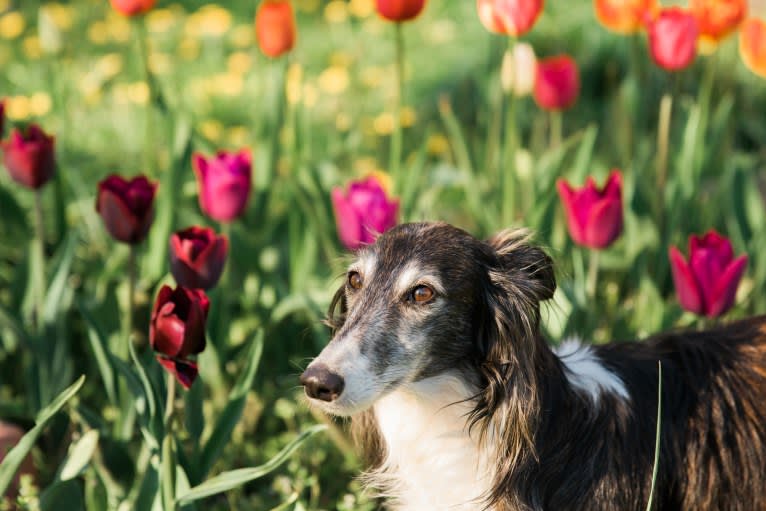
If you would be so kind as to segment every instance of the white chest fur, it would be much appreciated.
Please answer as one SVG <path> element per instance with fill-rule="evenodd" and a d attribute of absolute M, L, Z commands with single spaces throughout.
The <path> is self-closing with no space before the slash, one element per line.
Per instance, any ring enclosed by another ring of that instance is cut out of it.
<path fill-rule="evenodd" d="M 493 476 L 476 438 L 477 433 L 469 437 L 466 420 L 471 404 L 462 401 L 471 393 L 457 377 L 439 376 L 401 387 L 378 402 L 373 409 L 387 450 L 386 458 L 381 468 L 368 475 L 369 483 L 388 499 L 388 508 L 399 511 L 423 511 L 427 510 L 474 511 L 481 507 L 476 503 L 488 490 Z"/>

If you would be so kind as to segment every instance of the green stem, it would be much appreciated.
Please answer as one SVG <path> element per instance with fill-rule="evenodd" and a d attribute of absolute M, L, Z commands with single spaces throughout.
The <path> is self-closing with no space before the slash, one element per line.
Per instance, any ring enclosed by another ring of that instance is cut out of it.
<path fill-rule="evenodd" d="M 550 127 L 550 142 L 549 144 L 551 148 L 555 148 L 561 145 L 563 137 L 562 116 L 561 111 L 555 110 L 557 111 L 551 111 L 549 115 Z"/>
<path fill-rule="evenodd" d="M 149 98 L 145 109 L 144 143 L 143 151 L 144 155 L 144 165 L 147 172 L 151 175 L 154 169 L 155 138 L 154 134 L 152 118 L 152 109 L 155 96 L 154 84 L 149 66 L 148 33 L 143 18 L 137 20 L 134 26 L 136 30 L 137 36 L 136 35 L 139 56 L 144 73 L 144 79 L 147 85 L 149 92 Z"/>
<path fill-rule="evenodd" d="M 136 270 L 136 246 L 130 243 L 129 248 L 128 271 L 128 296 L 127 325 L 126 329 L 127 333 L 127 342 L 132 343 L 132 337 L 134 325 L 135 307 Z"/>
<path fill-rule="evenodd" d="M 503 190 L 502 197 L 503 202 L 502 207 L 502 215 L 504 227 L 510 226 L 513 222 L 515 214 L 516 198 L 516 182 L 517 176 L 515 166 L 515 157 L 517 144 L 515 114 L 515 106 L 516 102 L 515 97 L 512 93 L 507 94 L 506 131 L 502 175 Z"/>
<path fill-rule="evenodd" d="M 41 271 L 41 275 L 37 276 L 39 284 L 35 293 L 35 308 L 33 316 L 33 328 L 37 333 L 41 333 L 43 326 L 43 314 L 45 298 L 46 277 L 45 252 L 45 238 L 44 217 L 42 199 L 42 189 L 37 189 L 34 193 L 34 207 L 35 215 L 36 249 Z"/>
<path fill-rule="evenodd" d="M 170 428 L 173 415 L 176 391 L 176 377 L 168 373 L 168 378 L 166 400 L 165 407 L 164 420 L 163 422 L 167 433 Z"/>
<path fill-rule="evenodd" d="M 395 180 L 398 178 L 401 164 L 402 152 L 402 137 L 401 114 L 402 107 L 404 100 L 404 55 L 405 53 L 402 23 L 395 23 L 396 67 L 395 67 L 397 87 L 394 110 L 394 129 L 391 139 L 389 169 L 390 173 Z"/>
<path fill-rule="evenodd" d="M 590 255 L 586 287 L 587 293 L 590 298 L 595 300 L 596 296 L 599 268 L 600 252 L 597 250 L 591 250 Z"/>
<path fill-rule="evenodd" d="M 669 139 L 673 98 L 671 94 L 665 93 L 662 98 L 660 104 L 658 127 L 657 152 L 657 159 L 656 163 L 657 171 L 657 213 L 660 223 L 663 223 L 664 213 L 665 189 L 667 178 Z"/>

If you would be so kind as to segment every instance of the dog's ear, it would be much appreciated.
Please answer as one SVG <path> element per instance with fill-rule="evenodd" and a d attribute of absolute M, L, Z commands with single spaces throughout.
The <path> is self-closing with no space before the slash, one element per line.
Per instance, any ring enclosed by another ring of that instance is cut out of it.
<path fill-rule="evenodd" d="M 544 301 L 553 297 L 556 287 L 556 283 L 553 263 L 550 257 L 540 248 L 531 244 L 529 233 L 525 230 L 518 229 L 514 230 L 503 230 L 486 241 L 494 250 L 499 261 L 497 272 L 506 274 L 504 278 L 495 274 L 493 280 L 509 280 L 512 287 L 509 291 L 516 289 L 539 301 Z"/>
<path fill-rule="evenodd" d="M 331 336 L 334 336 L 337 331 L 342 327 L 345 322 L 347 310 L 346 296 L 345 291 L 345 285 L 341 285 L 334 295 L 329 306 L 326 318 L 325 318 L 324 322 L 331 330 Z"/>

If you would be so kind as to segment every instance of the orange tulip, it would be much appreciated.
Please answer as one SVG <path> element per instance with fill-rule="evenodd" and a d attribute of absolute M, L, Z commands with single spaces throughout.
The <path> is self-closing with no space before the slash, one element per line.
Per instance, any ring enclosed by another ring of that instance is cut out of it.
<path fill-rule="evenodd" d="M 544 0 L 477 0 L 477 10 L 481 22 L 491 32 L 509 35 L 517 37 L 522 35 L 531 30 L 544 7 Z"/>
<path fill-rule="evenodd" d="M 669 7 L 661 10 L 659 15 L 649 23 L 647 27 L 650 53 L 655 63 L 659 66 L 670 71 L 677 71 L 685 68 L 693 62 L 696 56 L 696 47 L 699 31 L 696 19 L 689 11 L 678 7 Z"/>
<path fill-rule="evenodd" d="M 758 18 L 750 18 L 743 23 L 740 30 L 739 39 L 739 50 L 743 61 L 747 68 L 754 73 L 766 79 L 766 21 Z"/>
<path fill-rule="evenodd" d="M 126 16 L 134 16 L 146 13 L 153 8 L 156 3 L 156 0 L 109 0 L 113 8 L 120 13 Z"/>
<path fill-rule="evenodd" d="M 637 32 L 642 29 L 647 18 L 651 18 L 658 8 L 657 0 L 594 0 L 594 8 L 598 21 L 608 29 L 618 33 L 627 34 Z"/>
<path fill-rule="evenodd" d="M 256 35 L 260 49 L 266 55 L 273 58 L 277 58 L 291 50 L 294 46 L 296 38 L 296 25 L 292 6 L 288 0 L 264 0 L 259 6 L 256 14 L 255 23 Z"/>
<path fill-rule="evenodd" d="M 700 50 L 704 53 L 712 53 L 720 41 L 737 29 L 747 16 L 747 0 L 690 0 L 689 5 L 690 10 L 697 20 L 700 32 L 699 41 Z"/>

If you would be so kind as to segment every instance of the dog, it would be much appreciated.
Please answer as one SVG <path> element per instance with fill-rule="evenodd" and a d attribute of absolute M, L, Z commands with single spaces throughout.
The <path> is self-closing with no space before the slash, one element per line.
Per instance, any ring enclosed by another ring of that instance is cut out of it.
<path fill-rule="evenodd" d="M 556 285 L 552 260 L 521 231 L 503 231 L 485 242 L 445 223 L 415 223 L 396 226 L 359 252 L 332 301 L 327 320 L 334 336 L 300 377 L 310 403 L 335 416 L 351 417 L 351 430 L 372 468 L 362 477 L 386 502 L 387 509 L 403 511 L 456 510 L 528 511 L 555 510 L 646 510 L 653 490 L 653 510 L 766 510 L 766 315 L 700 332 L 670 332 L 641 341 L 592 346 L 571 341 L 551 350 L 540 332 L 540 303 L 553 297 Z M 660 441 L 657 474 L 653 484 L 658 407 L 658 361 L 662 368 Z"/>

